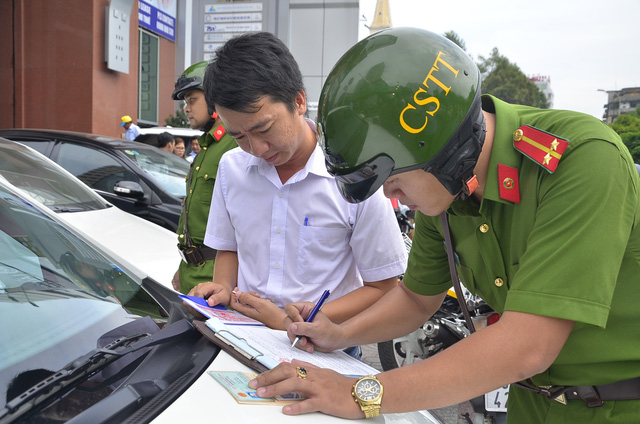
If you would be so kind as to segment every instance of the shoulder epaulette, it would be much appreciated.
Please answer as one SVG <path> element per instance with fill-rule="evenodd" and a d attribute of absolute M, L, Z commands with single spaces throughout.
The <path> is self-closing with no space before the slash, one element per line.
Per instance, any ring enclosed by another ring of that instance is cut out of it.
<path fill-rule="evenodd" d="M 213 134 L 214 138 L 218 141 L 223 137 L 226 132 L 226 130 L 223 125 L 219 125 L 213 132 Z"/>
<path fill-rule="evenodd" d="M 514 147 L 516 149 L 551 173 L 555 171 L 561 158 L 569 143 L 568 141 L 546 132 L 524 124 L 513 133 Z"/>

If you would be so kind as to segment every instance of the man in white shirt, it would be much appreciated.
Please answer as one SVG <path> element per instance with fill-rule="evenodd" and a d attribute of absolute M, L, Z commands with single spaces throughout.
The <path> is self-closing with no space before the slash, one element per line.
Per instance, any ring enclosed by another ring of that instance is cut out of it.
<path fill-rule="evenodd" d="M 325 289 L 331 290 L 331 296 L 322 311 L 334 322 L 342 322 L 373 304 L 387 291 L 396 286 L 398 275 L 404 272 L 407 255 L 391 205 L 381 191 L 362 204 L 351 204 L 344 200 L 333 178 L 327 173 L 322 152 L 317 144 L 315 124 L 306 119 L 306 95 L 298 66 L 286 46 L 270 33 L 261 32 L 242 35 L 227 42 L 206 69 L 204 84 L 207 103 L 215 108 L 226 125 L 228 134 L 235 138 L 240 147 L 225 154 L 219 165 L 204 243 L 218 250 L 213 281 L 196 286 L 189 294 L 207 298 L 210 305 L 227 305 L 274 328 L 284 329 L 285 314 L 281 307 L 293 302 L 317 300 Z"/>
<path fill-rule="evenodd" d="M 121 116 L 121 122 L 120 126 L 125 128 L 125 139 L 132 141 L 140 134 L 140 127 L 133 123 L 131 116 L 127 115 Z"/>

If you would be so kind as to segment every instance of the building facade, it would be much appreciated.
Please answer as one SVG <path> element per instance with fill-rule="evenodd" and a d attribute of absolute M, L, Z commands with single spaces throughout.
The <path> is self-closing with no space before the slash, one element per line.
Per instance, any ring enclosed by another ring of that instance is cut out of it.
<path fill-rule="evenodd" d="M 0 89 L 4 94 L 0 100 L 0 128 L 46 128 L 88 132 L 119 137 L 123 131 L 119 125 L 121 115 L 131 115 L 136 122 L 146 121 L 149 126 L 161 122 L 175 110 L 172 102 L 157 101 L 169 96 L 173 88 L 175 75 L 175 43 L 138 24 L 138 0 L 7 0 L 0 2 L 0 25 L 3 43 L 0 47 Z M 119 50 L 119 61 L 126 55 L 128 71 L 109 69 L 107 58 L 109 46 L 107 41 L 108 16 L 118 15 L 119 32 L 116 36 L 121 43 L 110 47 Z M 118 8 L 112 7 L 117 2 Z"/>
<path fill-rule="evenodd" d="M 631 87 L 627 88 L 624 88 L 620 90 L 598 90 L 601 91 L 605 91 L 608 95 L 608 101 L 604 106 L 605 110 L 603 116 L 603 121 L 607 123 L 611 123 L 615 121 L 616 118 L 622 114 L 635 111 L 640 105 L 640 87 Z"/>
<path fill-rule="evenodd" d="M 322 85 L 334 64 L 358 40 L 359 0 L 266 0 L 260 1 L 182 0 L 169 1 L 147 0 L 2 0 L 0 4 L 0 89 L 4 94 L 0 100 L 0 128 L 46 128 L 85 132 L 120 137 L 123 132 L 119 125 L 121 116 L 129 115 L 142 127 L 160 125 L 182 105 L 170 99 L 176 78 L 191 64 L 211 58 L 216 48 L 230 37 L 244 32 L 260 30 L 272 32 L 287 44 L 301 67 L 313 117 Z"/>

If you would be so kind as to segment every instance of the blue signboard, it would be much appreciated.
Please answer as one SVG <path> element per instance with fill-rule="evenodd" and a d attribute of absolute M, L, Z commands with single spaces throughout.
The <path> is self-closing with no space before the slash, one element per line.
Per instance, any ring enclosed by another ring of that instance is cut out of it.
<path fill-rule="evenodd" d="M 176 6 L 176 1 L 167 2 L 166 0 L 139 0 L 138 20 L 139 26 L 143 27 L 170 40 L 175 42 Z"/>

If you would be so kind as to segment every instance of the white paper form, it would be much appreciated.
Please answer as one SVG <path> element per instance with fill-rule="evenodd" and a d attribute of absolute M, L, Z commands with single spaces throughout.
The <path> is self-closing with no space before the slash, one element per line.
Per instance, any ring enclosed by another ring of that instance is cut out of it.
<path fill-rule="evenodd" d="M 309 353 L 292 347 L 285 331 L 271 329 L 264 327 L 234 326 L 232 330 L 237 337 L 244 339 L 255 349 L 270 357 L 271 361 L 262 362 L 261 357 L 255 358 L 269 368 L 273 368 L 280 362 L 289 362 L 293 359 L 301 360 L 323 368 L 327 368 L 348 376 L 360 376 L 380 373 L 376 369 L 354 358 L 342 351 Z"/>

